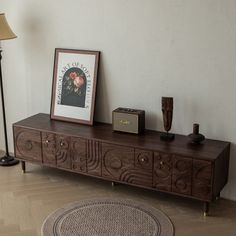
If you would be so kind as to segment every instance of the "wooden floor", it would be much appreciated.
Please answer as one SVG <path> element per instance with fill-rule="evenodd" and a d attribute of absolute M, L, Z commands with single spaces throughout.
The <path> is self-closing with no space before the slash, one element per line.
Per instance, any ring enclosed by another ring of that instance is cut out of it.
<path fill-rule="evenodd" d="M 11 167 L 0 167 L 0 236 L 40 236 L 40 230 L 45 217 L 53 211 L 69 203 L 83 199 L 102 197 L 126 198 L 144 202 L 160 209 L 168 215 L 175 226 L 176 236 L 216 236 L 221 235 L 232 236 L 236 236 L 236 202 L 220 199 L 215 203 L 211 205 L 210 212 L 211 216 L 204 218 L 202 210 L 202 203 L 195 201 L 167 195 L 124 185 L 118 185 L 112 188 L 110 182 L 99 180 L 89 177 L 50 168 L 27 164 L 27 173 L 23 174 L 19 165 Z"/>

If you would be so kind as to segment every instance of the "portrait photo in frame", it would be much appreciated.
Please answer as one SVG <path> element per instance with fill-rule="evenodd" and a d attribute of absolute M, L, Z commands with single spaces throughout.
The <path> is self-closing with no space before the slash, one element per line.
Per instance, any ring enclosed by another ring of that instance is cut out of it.
<path fill-rule="evenodd" d="M 52 89 L 51 112 L 51 119 L 66 121 L 91 125 L 93 125 L 93 121 L 95 102 L 96 89 L 98 69 L 99 60 L 100 52 L 98 51 L 79 50 L 67 49 L 56 48 L 55 51 L 54 61 L 53 80 Z"/>

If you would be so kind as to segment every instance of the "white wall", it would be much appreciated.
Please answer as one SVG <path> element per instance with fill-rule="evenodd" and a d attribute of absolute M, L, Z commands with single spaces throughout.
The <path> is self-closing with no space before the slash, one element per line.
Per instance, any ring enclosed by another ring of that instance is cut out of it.
<path fill-rule="evenodd" d="M 208 138 L 232 141 L 229 182 L 222 194 L 225 197 L 236 200 L 236 107 L 236 65 L 236 0 L 230 0 L 93 0 L 1 0 L 0 12 L 5 12 L 10 24 L 18 36 L 15 40 L 1 42 L 4 52 L 2 65 L 5 84 L 6 102 L 10 148 L 13 151 L 11 124 L 18 120 L 39 112 L 49 112 L 50 104 L 54 49 L 58 47 L 66 48 L 98 50 L 102 52 L 101 59 L 96 112 L 96 120 L 107 122 L 111 122 L 111 111 L 118 106 L 146 109 L 146 127 L 157 130 L 162 130 L 162 116 L 160 106 L 160 96 L 174 96 L 174 116 L 172 132 L 186 134 L 190 133 L 194 122 L 200 123 L 200 131 Z M 3 147 L 3 137 L 1 137 L 1 147 Z"/>

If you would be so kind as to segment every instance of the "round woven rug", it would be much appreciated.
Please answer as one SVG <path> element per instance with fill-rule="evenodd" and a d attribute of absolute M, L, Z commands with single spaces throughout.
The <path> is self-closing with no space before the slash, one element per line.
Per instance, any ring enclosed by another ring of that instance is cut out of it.
<path fill-rule="evenodd" d="M 173 225 L 167 216 L 159 210 L 142 203 L 136 202 L 129 200 L 99 199 L 101 200 L 89 200 L 73 203 L 57 210 L 48 216 L 44 222 L 42 228 L 42 236 L 101 236 L 173 236 L 174 232 Z"/>

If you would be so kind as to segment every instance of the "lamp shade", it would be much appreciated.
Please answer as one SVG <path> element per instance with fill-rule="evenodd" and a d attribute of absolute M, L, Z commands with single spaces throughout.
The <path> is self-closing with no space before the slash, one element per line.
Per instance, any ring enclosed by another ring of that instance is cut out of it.
<path fill-rule="evenodd" d="M 13 32 L 8 24 L 4 13 L 1 13 L 0 16 L 0 40 L 12 39 L 17 37 Z"/>

